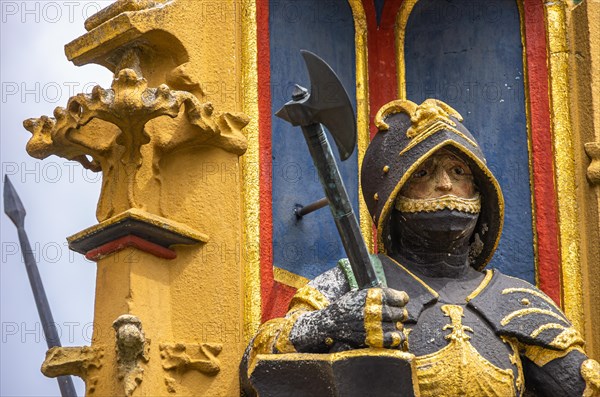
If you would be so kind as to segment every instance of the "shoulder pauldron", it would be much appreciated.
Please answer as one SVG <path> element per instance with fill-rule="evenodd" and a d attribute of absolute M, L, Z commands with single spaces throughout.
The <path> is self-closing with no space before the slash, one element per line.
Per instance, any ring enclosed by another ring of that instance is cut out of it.
<path fill-rule="evenodd" d="M 495 270 L 494 275 L 487 286 L 477 295 L 470 300 L 468 304 L 471 307 L 486 319 L 498 335 L 513 337 L 523 343 L 540 346 L 557 350 L 564 350 L 574 345 L 583 344 L 583 339 L 558 307 L 548 296 L 532 285 L 525 281 L 504 275 Z"/>

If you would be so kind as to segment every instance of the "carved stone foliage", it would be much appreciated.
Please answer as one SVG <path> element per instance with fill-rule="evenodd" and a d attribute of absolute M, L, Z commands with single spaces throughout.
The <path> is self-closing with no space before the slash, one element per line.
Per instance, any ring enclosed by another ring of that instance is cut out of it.
<path fill-rule="evenodd" d="M 55 377 L 67 375 L 74 375 L 83 379 L 86 384 L 87 393 L 90 394 L 94 392 L 98 380 L 97 376 L 93 376 L 93 371 L 101 368 L 104 354 L 103 349 L 95 347 L 84 346 L 82 347 L 54 347 L 48 350 L 44 361 L 41 368 L 42 373 L 46 376 L 51 377 Z"/>
<path fill-rule="evenodd" d="M 122 315 L 115 320 L 113 324 L 116 334 L 116 346 L 118 369 L 118 377 L 123 383 L 124 391 L 126 396 L 131 396 L 133 392 L 142 381 L 144 369 L 141 364 L 149 361 L 149 340 L 146 340 L 142 327 L 141 322 L 137 317 L 130 315 Z"/>
<path fill-rule="evenodd" d="M 150 208 L 160 213 L 160 204 L 149 202 L 146 195 L 140 200 L 141 190 L 159 192 L 161 184 L 160 162 L 164 155 L 182 148 L 187 149 L 200 146 L 213 146 L 238 155 L 244 154 L 248 142 L 240 130 L 250 121 L 241 113 L 216 112 L 210 102 L 201 102 L 192 92 L 172 90 L 165 83 L 156 88 L 149 88 L 139 69 L 138 51 L 133 49 L 123 56 L 122 68 L 115 75 L 111 88 L 94 87 L 91 94 L 79 94 L 70 98 L 66 108 L 56 107 L 53 118 L 45 116 L 26 120 L 23 126 L 33 134 L 27 145 L 27 153 L 41 160 L 53 154 L 80 162 L 84 167 L 97 172 L 103 171 L 103 185 L 97 213 L 99 220 L 103 220 L 119 212 L 132 208 Z M 166 128 L 147 128 L 147 123 L 162 116 L 177 119 L 176 124 L 168 124 Z M 142 150 L 143 145 L 149 145 L 152 151 Z M 154 197 L 160 201 L 160 193 Z"/>
<path fill-rule="evenodd" d="M 217 357 L 222 350 L 222 344 L 218 343 L 206 343 L 194 344 L 174 343 L 172 344 L 164 343 L 159 346 L 163 369 L 170 372 L 172 371 L 177 373 L 182 374 L 190 370 L 195 370 L 207 376 L 215 376 L 221 371 L 221 364 Z M 165 376 L 165 383 L 169 392 L 176 393 L 175 385 L 177 380 L 170 376 Z"/>

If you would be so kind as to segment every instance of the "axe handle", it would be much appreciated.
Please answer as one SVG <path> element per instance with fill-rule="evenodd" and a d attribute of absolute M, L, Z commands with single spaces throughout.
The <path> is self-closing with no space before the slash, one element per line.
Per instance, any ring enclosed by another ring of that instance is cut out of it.
<path fill-rule="evenodd" d="M 346 190 L 329 143 L 320 123 L 316 123 L 301 127 L 315 166 L 318 172 L 320 180 L 325 192 L 336 225 L 355 277 L 360 288 L 378 287 L 382 284 L 376 274 L 370 258 L 369 253 L 354 213 Z"/>

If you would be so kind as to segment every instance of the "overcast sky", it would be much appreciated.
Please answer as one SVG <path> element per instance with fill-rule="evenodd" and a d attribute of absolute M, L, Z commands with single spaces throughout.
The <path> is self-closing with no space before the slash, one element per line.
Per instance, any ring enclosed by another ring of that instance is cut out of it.
<path fill-rule="evenodd" d="M 95 209 L 100 189 L 100 175 L 86 171 L 79 164 L 54 156 L 41 161 L 29 157 L 24 148 L 30 135 L 22 126 L 23 119 L 52 114 L 55 106 L 65 106 L 69 97 L 82 91 L 90 92 L 94 84 L 110 87 L 111 73 L 95 64 L 76 68 L 64 55 L 64 45 L 85 32 L 83 25 L 85 19 L 112 1 L 16 1 L 0 0 L 1 9 L 0 54 L 1 105 L 0 118 L 2 176 L 8 173 L 27 210 L 25 225 L 38 265 L 55 321 L 58 325 L 63 346 L 78 346 L 91 344 L 96 265 L 78 254 L 68 251 L 65 238 L 96 223 Z M 1 217 L 0 311 L 1 331 L 0 396 L 60 396 L 56 380 L 44 377 L 40 370 L 47 348 L 20 251 L 16 229 L 2 209 Z M 83 381 L 74 378 L 78 394 L 84 395 Z"/>

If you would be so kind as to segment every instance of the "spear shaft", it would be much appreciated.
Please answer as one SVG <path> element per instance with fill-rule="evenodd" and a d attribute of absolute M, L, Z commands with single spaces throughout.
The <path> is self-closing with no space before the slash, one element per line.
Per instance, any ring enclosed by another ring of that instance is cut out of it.
<path fill-rule="evenodd" d="M 48 348 L 61 346 L 60 340 L 43 285 L 30 243 L 24 227 L 24 220 L 26 213 L 21 201 L 8 177 L 5 174 L 4 185 L 4 205 L 6 214 L 13 222 L 17 228 L 20 245 L 27 273 L 44 333 Z M 62 397 L 77 397 L 71 376 L 58 376 L 57 379 Z"/>

